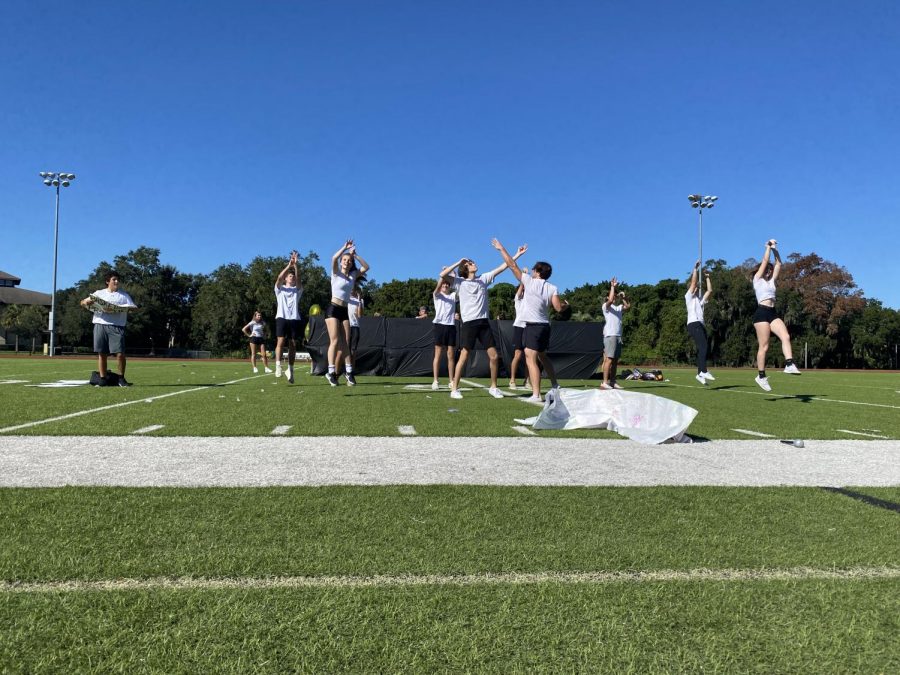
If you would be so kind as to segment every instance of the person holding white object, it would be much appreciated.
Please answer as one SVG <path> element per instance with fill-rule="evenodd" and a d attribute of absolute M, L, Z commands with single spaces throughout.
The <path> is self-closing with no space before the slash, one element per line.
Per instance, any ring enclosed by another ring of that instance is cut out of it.
<path fill-rule="evenodd" d="M 692 270 L 688 290 L 685 295 L 685 299 L 687 311 L 687 329 L 697 348 L 697 373 L 695 377 L 699 383 L 705 386 L 708 382 L 716 379 L 707 371 L 707 361 L 708 341 L 704 323 L 704 308 L 712 294 L 712 287 L 709 272 L 705 272 L 706 291 L 701 298 L 698 280 L 702 262 L 698 260 Z"/>
<path fill-rule="evenodd" d="M 758 374 L 754 381 L 765 391 L 772 391 L 766 375 L 765 362 L 771 336 L 773 333 L 780 339 L 785 361 L 784 373 L 794 375 L 800 375 L 800 371 L 794 363 L 789 332 L 784 322 L 775 312 L 775 283 L 779 275 L 782 264 L 775 239 L 771 239 L 766 242 L 765 250 L 758 269 L 753 277 L 753 286 L 758 304 L 753 320 L 758 342 L 757 360 Z M 774 257 L 774 263 L 769 260 Z"/>

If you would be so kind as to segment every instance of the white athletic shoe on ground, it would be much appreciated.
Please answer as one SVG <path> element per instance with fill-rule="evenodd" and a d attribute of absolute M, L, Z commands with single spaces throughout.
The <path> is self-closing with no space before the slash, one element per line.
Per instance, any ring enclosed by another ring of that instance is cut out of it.
<path fill-rule="evenodd" d="M 801 373 L 796 364 L 792 364 L 785 367 L 784 372 L 785 374 L 800 375 Z"/>
<path fill-rule="evenodd" d="M 705 371 L 700 373 L 700 374 L 705 380 L 710 381 L 715 381 L 715 377 L 710 373 L 707 371 Z"/>
<path fill-rule="evenodd" d="M 612 385 L 612 389 L 621 390 L 625 388 L 617 383 L 616 383 Z"/>
<path fill-rule="evenodd" d="M 761 377 L 757 375 L 755 379 L 756 383 L 765 391 L 771 391 L 771 387 L 768 381 L 767 377 Z"/>
<path fill-rule="evenodd" d="M 508 388 L 511 390 L 517 390 L 517 388 L 518 388 L 516 383 L 512 381 L 509 382 Z"/>
<path fill-rule="evenodd" d="M 434 380 L 432 383 L 431 388 L 434 391 L 438 391 L 440 386 L 438 380 Z"/>
<path fill-rule="evenodd" d="M 268 374 L 272 373 L 273 371 L 271 368 L 267 367 L 265 367 L 264 372 Z"/>
<path fill-rule="evenodd" d="M 530 403 L 535 403 L 539 404 L 543 403 L 540 396 L 538 396 L 532 395 L 525 400 Z"/>
<path fill-rule="evenodd" d="M 699 373 L 694 378 L 701 384 L 705 386 L 707 383 L 706 379 L 704 378 L 703 374 Z"/>
<path fill-rule="evenodd" d="M 493 397 L 497 399 L 504 398 L 504 396 L 502 392 L 497 388 L 492 387 L 488 389 L 488 393 Z"/>
<path fill-rule="evenodd" d="M 259 372 L 257 367 L 253 367 L 253 373 L 255 374 Z"/>
<path fill-rule="evenodd" d="M 613 387 L 606 383 L 600 383 L 602 384 L 598 387 L 602 390 L 609 390 L 613 389 Z"/>
<path fill-rule="evenodd" d="M 277 378 L 282 376 L 282 368 L 280 363 L 276 363 L 275 373 L 275 377 Z"/>
<path fill-rule="evenodd" d="M 462 399 L 463 397 L 462 393 L 459 390 L 455 389 L 450 391 L 450 397 L 454 399 Z"/>

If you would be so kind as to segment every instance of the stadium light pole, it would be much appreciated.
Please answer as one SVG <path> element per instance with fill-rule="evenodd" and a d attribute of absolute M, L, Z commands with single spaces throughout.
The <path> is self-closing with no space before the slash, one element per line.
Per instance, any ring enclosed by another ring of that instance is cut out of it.
<path fill-rule="evenodd" d="M 75 178 L 75 174 L 55 172 L 39 172 L 45 186 L 56 188 L 56 196 L 53 256 L 53 270 L 51 304 L 49 320 L 50 343 L 49 348 L 49 355 L 52 359 L 55 354 L 55 338 L 56 334 L 55 323 L 56 298 L 57 276 L 59 210 L 60 198 L 60 186 L 68 187 Z"/>
<path fill-rule="evenodd" d="M 702 221 L 703 209 L 708 208 L 713 208 L 719 196 L 702 196 L 699 194 L 691 194 L 688 197 L 692 207 L 698 209 L 699 221 L 699 258 L 702 269 L 703 264 L 702 245 Z"/>

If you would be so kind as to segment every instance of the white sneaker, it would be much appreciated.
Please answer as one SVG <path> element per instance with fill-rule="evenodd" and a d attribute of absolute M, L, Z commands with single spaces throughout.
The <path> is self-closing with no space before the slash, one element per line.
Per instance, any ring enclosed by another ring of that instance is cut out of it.
<path fill-rule="evenodd" d="M 258 369 L 258 367 L 253 367 L 253 373 L 256 374 L 259 372 Z"/>
<path fill-rule="evenodd" d="M 275 377 L 277 378 L 282 376 L 282 367 L 280 362 L 276 364 L 275 373 Z"/>
<path fill-rule="evenodd" d="M 540 396 L 531 395 L 531 396 L 526 399 L 527 402 L 532 403 L 541 404 L 543 403 Z"/>
<path fill-rule="evenodd" d="M 701 384 L 705 386 L 707 382 L 702 373 L 698 373 L 695 377 L 696 380 Z"/>
<path fill-rule="evenodd" d="M 497 399 L 505 398 L 504 397 L 503 393 L 497 388 L 493 387 L 488 389 L 488 393 L 493 397 Z"/>
<path fill-rule="evenodd" d="M 761 377 L 757 375 L 755 379 L 756 383 L 765 391 L 771 391 L 771 386 L 769 385 L 767 377 Z"/>
<path fill-rule="evenodd" d="M 271 368 L 267 367 L 265 367 L 264 372 L 267 374 L 269 374 L 273 372 L 273 371 Z"/>
<path fill-rule="evenodd" d="M 796 364 L 792 364 L 785 367 L 784 372 L 785 374 L 800 375 L 801 373 Z"/>
<path fill-rule="evenodd" d="M 598 387 L 602 390 L 609 390 L 613 389 L 613 387 L 606 383 L 600 383 L 602 384 Z"/>
<path fill-rule="evenodd" d="M 440 386 L 438 380 L 434 380 L 430 388 L 434 391 L 438 391 Z"/>
<path fill-rule="evenodd" d="M 612 386 L 613 389 L 620 390 L 624 389 L 625 388 L 617 383 L 614 383 Z"/>
<path fill-rule="evenodd" d="M 517 386 L 515 382 L 511 381 L 509 382 L 508 388 L 511 390 L 517 390 L 518 387 Z"/>
<path fill-rule="evenodd" d="M 458 390 L 457 389 L 453 389 L 450 393 L 450 397 L 454 399 L 462 399 L 463 397 L 462 393 Z"/>
<path fill-rule="evenodd" d="M 715 381 L 716 378 L 710 373 L 706 371 L 700 373 L 700 374 L 705 380 L 710 381 Z"/>

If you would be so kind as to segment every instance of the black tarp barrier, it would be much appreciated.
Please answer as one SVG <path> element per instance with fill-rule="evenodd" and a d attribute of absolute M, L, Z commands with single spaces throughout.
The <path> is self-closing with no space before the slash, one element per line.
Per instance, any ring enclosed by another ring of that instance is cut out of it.
<path fill-rule="evenodd" d="M 414 319 L 373 317 L 363 316 L 360 320 L 360 338 L 354 371 L 357 375 L 431 376 L 434 351 L 431 321 Z M 588 322 L 553 322 L 548 353 L 560 379 L 586 379 L 595 373 L 602 360 L 603 352 L 602 323 Z M 321 314 L 310 319 L 310 336 L 305 347 L 312 359 L 312 375 L 324 375 L 327 370 L 328 335 Z M 513 330 L 512 321 L 490 321 L 501 362 L 499 376 L 505 378 L 509 376 L 509 367 L 513 355 L 512 342 Z M 467 362 L 464 377 L 489 378 L 489 360 L 485 350 L 478 348 L 471 353 Z M 442 357 L 441 376 L 446 378 L 446 359 Z M 519 375 L 524 375 L 524 358 Z"/>

